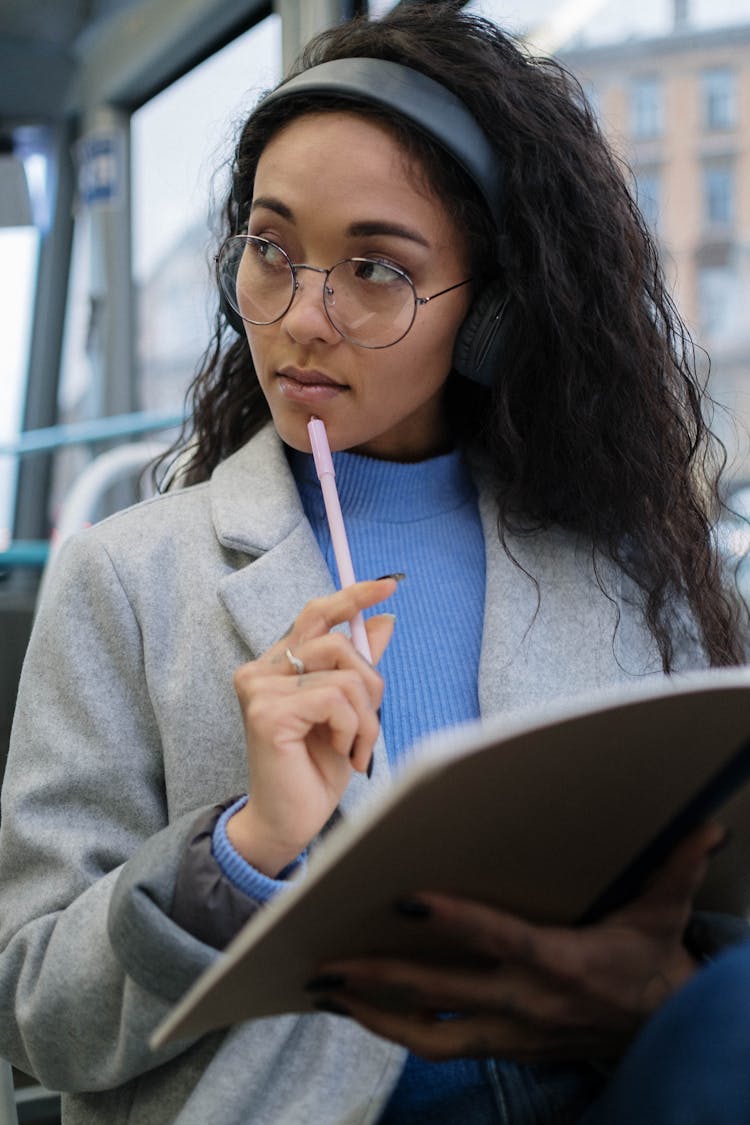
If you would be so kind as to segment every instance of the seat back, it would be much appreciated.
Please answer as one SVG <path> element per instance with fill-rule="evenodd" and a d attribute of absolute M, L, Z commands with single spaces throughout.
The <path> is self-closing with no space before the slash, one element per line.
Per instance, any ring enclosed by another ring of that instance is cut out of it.
<path fill-rule="evenodd" d="M 5 1059 L 0 1059 L 0 1125 L 18 1125 L 18 1117 L 16 1107 L 12 1069 L 9 1063 Z"/>

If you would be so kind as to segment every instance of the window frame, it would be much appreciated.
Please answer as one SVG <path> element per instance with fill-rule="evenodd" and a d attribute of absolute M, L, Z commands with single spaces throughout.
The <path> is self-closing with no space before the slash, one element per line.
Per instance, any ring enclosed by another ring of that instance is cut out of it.
<path fill-rule="evenodd" d="M 640 74 L 632 77 L 630 83 L 630 127 L 633 138 L 637 140 L 651 140 L 663 136 L 665 127 L 665 99 L 663 78 L 657 74 Z"/>
<path fill-rule="evenodd" d="M 730 158 L 717 158 L 704 161 L 701 174 L 702 186 L 702 222 L 705 229 L 711 231 L 727 231 L 733 228 L 736 220 L 737 194 L 735 162 Z"/>
<path fill-rule="evenodd" d="M 704 130 L 711 132 L 725 132 L 733 130 L 737 127 L 737 115 L 738 107 L 736 70 L 729 66 L 713 66 L 702 71 L 700 84 L 702 108 L 702 121 Z"/>

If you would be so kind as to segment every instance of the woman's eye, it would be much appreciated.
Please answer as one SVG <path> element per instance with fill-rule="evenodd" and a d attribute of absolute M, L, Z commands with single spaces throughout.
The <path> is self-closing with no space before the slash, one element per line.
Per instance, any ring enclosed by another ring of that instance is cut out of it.
<path fill-rule="evenodd" d="M 253 244 L 257 255 L 263 262 L 270 266 L 285 265 L 287 261 L 286 256 L 282 250 L 274 244 L 269 242 L 258 242 Z"/>
<path fill-rule="evenodd" d="M 401 280 L 402 275 L 393 267 L 383 262 L 375 260 L 361 260 L 356 263 L 356 275 L 358 279 L 376 284 L 390 284 L 397 280 Z"/>

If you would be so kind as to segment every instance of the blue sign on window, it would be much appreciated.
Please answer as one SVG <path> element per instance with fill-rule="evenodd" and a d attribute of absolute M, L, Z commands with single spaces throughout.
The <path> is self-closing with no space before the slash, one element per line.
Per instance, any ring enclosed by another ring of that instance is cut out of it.
<path fill-rule="evenodd" d="M 78 197 L 80 206 L 86 208 L 117 205 L 123 197 L 124 153 L 122 134 L 114 132 L 96 132 L 82 138 L 75 147 L 78 163 Z"/>

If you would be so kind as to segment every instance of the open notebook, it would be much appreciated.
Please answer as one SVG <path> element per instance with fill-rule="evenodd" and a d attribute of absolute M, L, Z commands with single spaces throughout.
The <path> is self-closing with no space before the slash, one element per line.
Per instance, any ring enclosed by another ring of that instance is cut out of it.
<path fill-rule="evenodd" d="M 510 720 L 501 718 L 463 728 L 429 742 L 383 800 L 357 820 L 338 825 L 312 859 L 304 879 L 261 910 L 173 1010 L 154 1035 L 154 1045 L 255 1017 L 310 1010 L 311 1002 L 303 987 L 324 960 L 351 954 L 424 949 L 424 933 L 403 923 L 393 910 L 394 901 L 424 889 L 450 891 L 487 901 L 541 923 L 579 923 L 592 920 L 633 896 L 682 835 L 713 815 L 733 829 L 733 840 L 712 863 L 697 906 L 741 915 L 750 912 L 750 669 L 730 669 L 648 681 L 640 687 L 599 693 L 582 704 L 552 705 Z"/>

